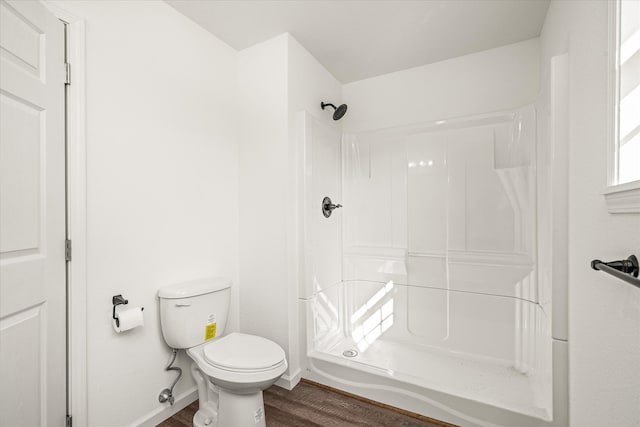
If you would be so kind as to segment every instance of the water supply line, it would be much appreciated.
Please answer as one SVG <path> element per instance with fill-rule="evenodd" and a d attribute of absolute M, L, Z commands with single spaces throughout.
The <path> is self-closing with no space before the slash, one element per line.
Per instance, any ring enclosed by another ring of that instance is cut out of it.
<path fill-rule="evenodd" d="M 172 351 L 172 355 L 171 359 L 169 363 L 165 369 L 165 371 L 177 371 L 178 375 L 173 382 L 170 387 L 165 389 L 161 391 L 158 397 L 159 402 L 162 403 L 169 401 L 170 405 L 174 404 L 175 399 L 173 395 L 173 390 L 182 375 L 182 369 L 176 366 L 172 366 L 175 361 L 177 356 L 178 350 L 174 348 Z"/>

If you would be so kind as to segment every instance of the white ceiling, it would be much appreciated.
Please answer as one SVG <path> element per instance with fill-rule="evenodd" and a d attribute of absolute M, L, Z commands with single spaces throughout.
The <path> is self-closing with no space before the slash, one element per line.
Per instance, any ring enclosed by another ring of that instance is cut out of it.
<path fill-rule="evenodd" d="M 346 83 L 513 43 L 539 36 L 550 0 L 451 0 L 409 1 L 263 1 L 165 0 L 173 7 L 212 33 L 235 49 L 240 50 L 288 31 L 342 83 Z"/>

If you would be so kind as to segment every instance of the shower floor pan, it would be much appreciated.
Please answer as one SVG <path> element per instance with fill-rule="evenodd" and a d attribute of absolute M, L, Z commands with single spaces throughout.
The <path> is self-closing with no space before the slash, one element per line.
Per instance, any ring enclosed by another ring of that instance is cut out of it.
<path fill-rule="evenodd" d="M 536 377 L 522 374 L 507 364 L 496 360 L 475 357 L 382 338 L 372 343 L 365 350 L 359 350 L 355 342 L 349 338 L 345 338 L 323 351 L 313 351 L 308 355 L 313 358 L 343 365 L 350 368 L 388 377 L 406 383 L 514 412 L 549 422 L 551 418 L 551 410 L 539 402 L 541 393 L 535 393 Z M 355 349 L 358 354 L 354 356 L 348 352 Z M 350 356 L 344 356 L 345 351 Z"/>

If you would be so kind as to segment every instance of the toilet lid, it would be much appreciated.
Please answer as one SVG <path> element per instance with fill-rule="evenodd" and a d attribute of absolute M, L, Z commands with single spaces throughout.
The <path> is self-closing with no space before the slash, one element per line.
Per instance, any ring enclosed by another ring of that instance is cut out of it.
<path fill-rule="evenodd" d="M 241 371 L 256 371 L 269 369 L 279 365 L 284 361 L 285 355 L 283 349 L 275 343 L 267 339 L 261 337 L 239 333 L 232 333 L 204 346 L 204 357 L 207 362 L 217 367 L 228 370 Z"/>

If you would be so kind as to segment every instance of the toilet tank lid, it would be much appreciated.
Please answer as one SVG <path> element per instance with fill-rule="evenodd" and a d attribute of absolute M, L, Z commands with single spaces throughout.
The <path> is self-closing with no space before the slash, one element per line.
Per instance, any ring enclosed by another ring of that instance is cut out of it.
<path fill-rule="evenodd" d="M 230 279 L 218 277 L 214 278 L 206 278 L 185 282 L 178 283 L 166 286 L 162 288 L 158 291 L 159 298 L 168 299 L 175 299 L 186 298 L 210 293 L 230 288 L 232 283 Z"/>

